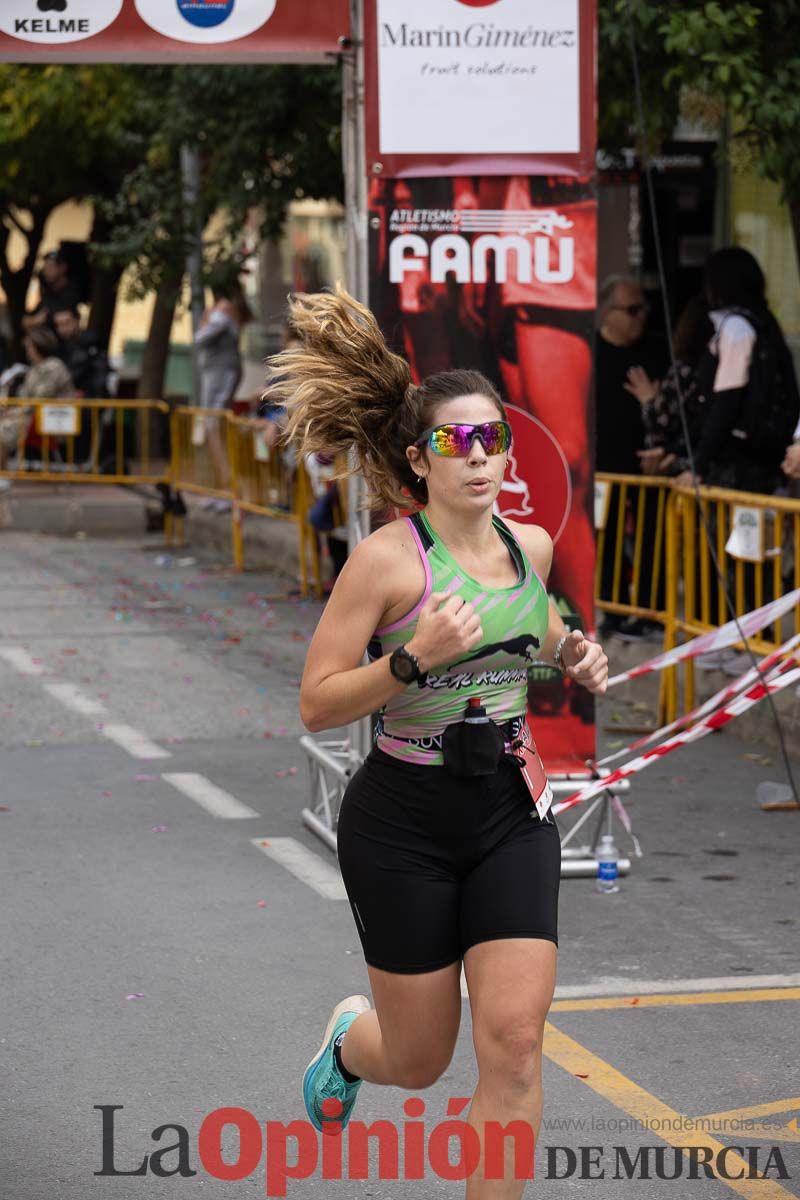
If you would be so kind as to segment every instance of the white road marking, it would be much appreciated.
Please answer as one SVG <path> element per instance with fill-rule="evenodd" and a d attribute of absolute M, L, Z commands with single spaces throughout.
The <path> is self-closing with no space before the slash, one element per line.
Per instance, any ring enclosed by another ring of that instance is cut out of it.
<path fill-rule="evenodd" d="M 326 899 L 337 900 L 347 900 L 347 894 L 339 870 L 294 839 L 289 837 L 251 838 L 253 845 L 266 855 L 284 867 L 299 880 L 306 884 Z"/>
<path fill-rule="evenodd" d="M 634 980 L 612 979 L 584 985 L 571 985 L 556 987 L 555 999 L 572 999 L 627 995 L 670 994 L 698 992 L 791 987 L 800 987 L 800 973 L 789 974 L 741 975 L 695 979 L 638 981 Z"/>
<path fill-rule="evenodd" d="M 102 703 L 84 695 L 75 685 L 68 683 L 44 683 L 44 688 L 48 693 L 68 708 L 83 715 L 102 715 L 108 712 Z"/>
<path fill-rule="evenodd" d="M 165 773 L 162 778 L 202 807 L 214 817 L 226 819 L 240 819 L 258 817 L 260 814 L 231 795 L 218 787 L 201 775 L 193 773 Z"/>
<path fill-rule="evenodd" d="M 695 979 L 642 981 L 610 978 L 583 985 L 572 985 L 556 986 L 554 1000 L 689 993 L 696 992 L 744 990 L 767 988 L 791 988 L 800 986 L 800 973 L 795 974 L 747 975 Z M 460 984 L 462 998 L 469 998 L 463 967 Z"/>
<path fill-rule="evenodd" d="M 126 724 L 106 724 L 101 731 L 103 735 L 111 740 L 128 752 L 131 756 L 141 759 L 161 759 L 171 757 L 171 753 L 151 741 L 141 732 Z"/>
<path fill-rule="evenodd" d="M 0 647 L 0 656 L 22 674 L 30 676 L 38 676 L 46 673 L 43 665 L 35 663 L 27 651 L 19 647 Z"/>

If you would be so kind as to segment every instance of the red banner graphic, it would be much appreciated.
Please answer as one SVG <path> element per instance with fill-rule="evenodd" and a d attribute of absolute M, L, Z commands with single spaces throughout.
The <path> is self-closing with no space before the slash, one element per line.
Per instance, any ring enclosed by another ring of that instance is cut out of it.
<path fill-rule="evenodd" d="M 350 36 L 349 0 L 229 0 L 2 0 L 0 7 L 0 61 L 9 62 L 260 62 L 322 62 L 341 50 L 340 39 Z"/>
<path fill-rule="evenodd" d="M 407 357 L 417 382 L 433 372 L 457 367 L 478 369 L 494 382 L 506 403 L 514 434 L 506 476 L 497 501 L 499 515 L 543 525 L 557 544 L 549 589 L 561 611 L 587 632 L 593 628 L 594 534 L 592 512 L 590 392 L 595 296 L 596 208 L 592 186 L 571 178 L 486 176 L 436 179 L 372 179 L 370 186 L 370 303 L 391 343 Z M 574 769 L 594 756 L 594 711 L 591 696 L 545 665 L 530 672 L 529 704 L 535 736 L 549 770 Z"/>

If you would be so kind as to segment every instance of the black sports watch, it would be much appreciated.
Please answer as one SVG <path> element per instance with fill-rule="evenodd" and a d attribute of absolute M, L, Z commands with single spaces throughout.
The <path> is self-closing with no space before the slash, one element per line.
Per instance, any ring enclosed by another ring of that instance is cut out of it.
<path fill-rule="evenodd" d="M 403 646 L 399 646 L 390 656 L 390 671 L 395 678 L 404 683 L 408 684 L 416 680 L 422 685 L 426 682 L 427 672 L 421 671 L 418 659 Z"/>

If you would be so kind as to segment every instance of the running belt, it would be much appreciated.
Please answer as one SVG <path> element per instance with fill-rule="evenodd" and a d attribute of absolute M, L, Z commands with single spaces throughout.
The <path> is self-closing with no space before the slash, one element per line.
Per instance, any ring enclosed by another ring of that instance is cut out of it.
<path fill-rule="evenodd" d="M 413 683 L 385 704 L 379 715 L 375 743 L 385 754 L 420 765 L 442 765 L 441 736 L 446 726 L 462 720 L 470 697 L 479 696 L 489 717 L 499 724 L 523 717 L 527 710 L 527 671 L 536 661 L 549 624 L 547 591 L 507 525 L 496 515 L 491 519 L 517 567 L 518 581 L 509 587 L 489 589 L 469 576 L 454 559 L 421 511 L 407 518 L 425 570 L 425 590 L 414 608 L 399 620 L 376 630 L 366 650 L 372 662 L 411 640 L 416 630 L 419 611 L 432 592 L 456 593 L 473 605 L 481 620 L 483 640 L 462 659 L 430 670 L 424 684 Z M 518 727 L 505 731 L 514 740 Z"/>

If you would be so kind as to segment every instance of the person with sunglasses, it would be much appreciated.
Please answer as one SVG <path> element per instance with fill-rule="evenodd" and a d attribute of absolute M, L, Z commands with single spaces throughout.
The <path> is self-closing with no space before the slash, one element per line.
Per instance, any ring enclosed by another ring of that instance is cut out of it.
<path fill-rule="evenodd" d="M 616 474 L 641 474 L 639 454 L 646 446 L 646 434 L 641 405 L 635 394 L 640 379 L 646 375 L 654 390 L 664 377 L 668 364 L 668 347 L 666 341 L 647 332 L 648 309 L 641 285 L 632 277 L 616 275 L 607 278 L 598 288 L 598 330 L 595 346 L 596 471 Z M 627 640 L 641 637 L 661 628 L 640 620 L 629 621 L 615 614 L 607 614 L 601 628 L 603 636 L 618 634 Z M 607 536 L 604 542 L 601 570 L 601 598 L 611 599 L 613 591 L 615 539 Z M 654 566 L 649 550 L 653 539 L 644 538 L 641 579 L 649 582 Z M 617 529 L 617 497 L 614 493 L 606 518 L 606 530 Z M 628 595 L 623 590 L 612 598 L 623 603 L 630 601 Z M 647 510 L 648 529 L 652 523 L 652 515 Z M 628 560 L 627 575 L 633 570 Z"/>
<path fill-rule="evenodd" d="M 541 1037 L 555 982 L 560 836 L 550 813 L 537 811 L 514 752 L 525 738 L 527 670 L 537 658 L 554 664 L 593 693 L 605 691 L 609 665 L 601 647 L 579 631 L 568 633 L 544 586 L 554 553 L 551 538 L 537 526 L 502 520 L 493 513 L 512 437 L 502 400 L 490 382 L 473 370 L 441 371 L 415 386 L 407 362 L 389 350 L 372 314 L 340 288 L 336 293 L 293 297 L 290 311 L 303 346 L 278 356 L 279 390 L 288 412 L 287 436 L 302 452 L 354 452 L 374 506 L 419 510 L 380 527 L 356 546 L 339 576 L 310 644 L 300 689 L 300 716 L 311 733 L 336 728 L 380 712 L 375 745 L 344 791 L 337 828 L 339 863 L 368 970 L 374 1006 L 361 994 L 336 1004 L 302 1080 L 305 1106 L 314 1127 L 337 1132 L 346 1124 L 363 1081 L 415 1090 L 431 1086 L 445 1072 L 454 1052 L 461 1016 L 460 976 L 463 962 L 470 1002 L 479 1077 L 468 1119 L 482 1145 L 487 1122 L 525 1121 L 536 1134 L 541 1118 Z M 449 737 L 477 702 L 494 726 L 499 755 L 492 771 L 464 776 L 453 771 Z M 469 1196 L 518 1198 L 524 1186 L 509 1157 L 502 1186 L 478 1176 L 469 1183 Z"/>

